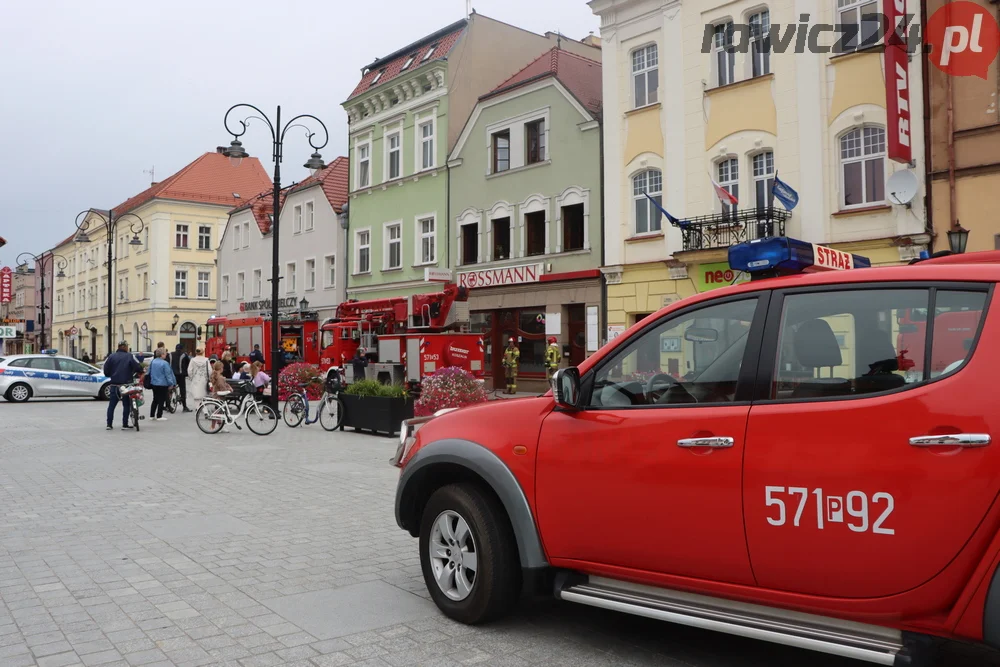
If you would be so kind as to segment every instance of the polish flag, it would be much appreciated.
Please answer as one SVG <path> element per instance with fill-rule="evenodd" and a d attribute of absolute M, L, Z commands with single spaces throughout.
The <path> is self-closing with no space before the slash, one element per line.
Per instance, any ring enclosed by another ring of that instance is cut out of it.
<path fill-rule="evenodd" d="M 738 199 L 717 182 L 713 179 L 710 178 L 711 181 L 716 194 L 720 201 L 725 205 L 737 206 L 738 202 Z"/>

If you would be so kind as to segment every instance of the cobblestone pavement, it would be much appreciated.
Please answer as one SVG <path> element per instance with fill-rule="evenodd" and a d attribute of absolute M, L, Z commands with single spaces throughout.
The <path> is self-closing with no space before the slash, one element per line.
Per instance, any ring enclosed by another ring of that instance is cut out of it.
<path fill-rule="evenodd" d="M 396 441 L 351 433 L 328 434 L 317 425 L 293 430 L 282 425 L 268 438 L 244 431 L 208 436 L 198 432 L 191 415 L 175 415 L 165 422 L 143 422 L 143 432 L 104 431 L 104 404 L 91 401 L 34 402 L 0 407 L 0 666 L 195 665 L 217 664 L 255 666 L 545 665 L 848 666 L 858 663 L 553 601 L 528 605 L 501 623 L 471 628 L 445 620 L 428 599 L 419 569 L 416 541 L 395 526 L 392 504 L 397 472 L 386 464 Z"/>

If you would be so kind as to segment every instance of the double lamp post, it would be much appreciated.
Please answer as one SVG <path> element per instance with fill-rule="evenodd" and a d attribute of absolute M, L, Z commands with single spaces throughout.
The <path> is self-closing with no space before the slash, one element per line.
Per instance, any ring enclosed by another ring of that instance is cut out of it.
<path fill-rule="evenodd" d="M 51 268 L 54 261 L 58 270 L 54 277 L 61 278 L 65 277 L 64 270 L 68 264 L 67 260 L 59 254 L 48 252 L 36 255 L 26 251 L 16 257 L 17 272 L 24 274 L 28 269 L 27 264 L 29 257 L 40 268 L 40 299 L 38 320 L 40 328 L 38 351 L 45 350 L 45 311 L 47 307 L 45 297 L 46 288 L 45 277 L 47 268 Z"/>

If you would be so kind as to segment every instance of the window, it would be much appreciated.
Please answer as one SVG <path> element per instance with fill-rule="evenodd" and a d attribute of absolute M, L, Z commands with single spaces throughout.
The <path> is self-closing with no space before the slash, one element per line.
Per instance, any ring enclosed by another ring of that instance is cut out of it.
<path fill-rule="evenodd" d="M 596 408 L 619 409 L 653 405 L 665 406 L 731 402 L 735 400 L 738 378 L 744 355 L 748 335 L 757 304 L 756 297 L 709 306 L 668 318 L 642 333 L 604 363 L 596 374 L 589 405 Z"/>
<path fill-rule="evenodd" d="M 835 50 L 839 52 L 847 52 L 874 45 L 879 43 L 880 35 L 880 18 L 877 0 L 837 0 L 837 12 L 839 27 L 839 35 L 838 42 L 835 46 Z"/>
<path fill-rule="evenodd" d="M 402 268 L 402 250 L 401 227 L 401 223 L 394 223 L 385 226 L 385 247 L 384 270 L 392 270 Z"/>
<path fill-rule="evenodd" d="M 305 290 L 314 290 L 316 287 L 316 263 L 315 259 L 307 259 L 305 262 L 305 277 L 306 283 Z"/>
<path fill-rule="evenodd" d="M 583 203 L 562 207 L 563 247 L 564 251 L 584 250 L 584 207 Z"/>
<path fill-rule="evenodd" d="M 35 357 L 28 359 L 28 367 L 33 369 L 42 370 L 47 370 L 56 371 L 56 359 L 52 357 Z"/>
<path fill-rule="evenodd" d="M 314 214 L 314 202 L 310 201 L 305 203 L 305 214 L 304 229 L 307 231 L 313 230 L 315 225 Z"/>
<path fill-rule="evenodd" d="M 726 22 L 715 26 L 713 45 L 713 52 L 715 56 L 715 62 L 717 77 L 717 85 L 722 86 L 735 82 L 735 62 L 734 27 L 732 22 Z"/>
<path fill-rule="evenodd" d="M 91 366 L 75 359 L 63 358 L 56 358 L 60 372 L 64 372 L 88 374 L 94 369 Z"/>
<path fill-rule="evenodd" d="M 370 176 L 370 144 L 362 144 L 357 147 L 358 160 L 357 171 L 357 188 L 364 188 L 369 186 Z"/>
<path fill-rule="evenodd" d="M 633 176 L 633 194 L 635 217 L 635 234 L 644 234 L 661 231 L 661 213 L 645 195 L 647 193 L 657 204 L 661 204 L 662 196 L 662 173 L 658 170 L 648 170 Z"/>
<path fill-rule="evenodd" d="M 260 297 L 262 288 L 262 273 L 261 269 L 254 269 L 252 275 L 252 297 Z"/>
<path fill-rule="evenodd" d="M 658 53 L 656 44 L 651 44 L 632 52 L 633 108 L 637 108 L 658 102 Z"/>
<path fill-rule="evenodd" d="M 187 298 L 187 280 L 188 274 L 186 270 L 175 270 L 174 296 L 180 298 Z"/>
<path fill-rule="evenodd" d="M 492 237 L 494 246 L 493 259 L 498 260 L 509 259 L 511 256 L 511 229 L 509 216 L 492 220 Z"/>
<path fill-rule="evenodd" d="M 295 293 L 297 290 L 296 264 L 292 262 L 286 264 L 286 293 Z"/>
<path fill-rule="evenodd" d="M 239 250 L 241 246 L 241 225 L 236 223 L 233 227 L 233 250 Z"/>
<path fill-rule="evenodd" d="M 429 169 L 433 168 L 435 164 L 434 145 L 434 120 L 419 124 L 420 140 L 421 169 Z"/>
<path fill-rule="evenodd" d="M 543 210 L 525 214 L 524 219 L 526 230 L 526 246 L 525 251 L 527 255 L 538 255 L 545 254 L 546 250 L 545 238 L 546 214 Z"/>
<path fill-rule="evenodd" d="M 525 125 L 526 148 L 526 164 L 532 164 L 544 161 L 546 158 L 546 136 L 544 124 L 544 120 L 540 119 L 532 122 Z"/>
<path fill-rule="evenodd" d="M 250 225 L 249 221 L 243 223 L 243 240 L 243 248 L 248 248 L 250 243 Z"/>
<path fill-rule="evenodd" d="M 717 166 L 718 182 L 722 189 L 728 192 L 738 199 L 739 195 L 739 166 L 737 158 L 729 158 L 719 162 Z M 728 204 L 722 204 L 722 209 L 723 213 L 728 214 L 735 211 L 735 206 Z"/>
<path fill-rule="evenodd" d="M 329 255 L 325 257 L 325 273 L 326 278 L 325 288 L 334 288 L 336 285 L 336 261 L 334 255 Z"/>
<path fill-rule="evenodd" d="M 223 275 L 222 278 L 221 297 L 223 301 L 228 301 L 229 297 L 230 277 L 227 275 Z"/>
<path fill-rule="evenodd" d="M 236 290 L 237 300 L 245 300 L 245 272 L 238 272 L 237 277 Z"/>
<path fill-rule="evenodd" d="M 208 299 L 210 295 L 210 288 L 209 288 L 211 276 L 210 272 L 204 271 L 198 271 L 198 282 L 197 287 L 198 291 L 197 295 L 199 299 Z"/>
<path fill-rule="evenodd" d="M 756 207 L 758 211 L 764 211 L 769 206 L 771 189 L 774 183 L 774 158 L 772 150 L 756 154 L 752 158 L 752 168 Z"/>
<path fill-rule="evenodd" d="M 510 134 L 509 130 L 505 130 L 492 135 L 492 152 L 493 156 L 492 173 L 497 173 L 509 170 L 510 166 Z"/>
<path fill-rule="evenodd" d="M 435 218 L 425 218 L 418 220 L 419 244 L 419 264 L 427 264 L 436 262 L 435 231 Z"/>
<path fill-rule="evenodd" d="M 386 69 L 380 69 L 372 80 L 370 85 L 375 86 L 373 85 L 377 84 L 381 77 L 384 73 Z"/>
<path fill-rule="evenodd" d="M 149 299 L 149 276 L 148 272 L 144 272 L 142 279 L 143 290 L 142 299 Z"/>
<path fill-rule="evenodd" d="M 357 231 L 357 246 L 358 250 L 357 273 L 368 273 L 371 271 L 370 260 L 370 230 Z"/>
<path fill-rule="evenodd" d="M 404 71 L 409 68 L 409 67 L 412 63 L 415 57 L 412 55 L 407 58 L 407 59 L 404 63 L 400 71 Z"/>
<path fill-rule="evenodd" d="M 460 244 L 461 253 L 460 262 L 463 265 L 470 265 L 478 263 L 479 255 L 478 223 L 466 224 L 460 227 L 460 235 L 461 239 Z"/>
<path fill-rule="evenodd" d="M 189 228 L 187 224 L 176 224 L 175 241 L 175 247 L 180 248 L 188 248 L 188 230 Z M 127 248 L 127 243 L 125 247 Z"/>
<path fill-rule="evenodd" d="M 99 300 L 100 308 L 106 308 L 108 304 L 107 303 L 107 297 L 108 285 L 105 279 L 102 279 L 100 283 L 100 290 L 99 288 L 100 295 Z"/>
<path fill-rule="evenodd" d="M 386 139 L 387 163 L 387 180 L 398 179 L 401 175 L 401 135 L 399 131 L 388 135 Z"/>
<path fill-rule="evenodd" d="M 303 213 L 301 205 L 297 205 L 293 207 L 293 233 L 297 234 L 302 232 L 303 226 L 303 219 L 302 215 Z"/>
<path fill-rule="evenodd" d="M 198 246 L 199 250 L 211 250 L 211 226 L 199 226 Z"/>
<path fill-rule="evenodd" d="M 885 156 L 885 130 L 879 127 L 865 127 L 853 129 L 840 138 L 840 149 L 843 178 L 843 204 L 845 208 L 877 204 L 884 202 L 885 196 L 884 160 Z"/>
<path fill-rule="evenodd" d="M 434 43 L 429 50 L 422 59 L 421 62 L 425 62 L 430 59 L 436 50 L 438 44 Z"/>
<path fill-rule="evenodd" d="M 763 10 L 750 16 L 749 21 L 751 40 L 751 54 L 752 76 L 759 77 L 770 73 L 770 44 L 769 33 L 770 27 L 769 10 Z"/>

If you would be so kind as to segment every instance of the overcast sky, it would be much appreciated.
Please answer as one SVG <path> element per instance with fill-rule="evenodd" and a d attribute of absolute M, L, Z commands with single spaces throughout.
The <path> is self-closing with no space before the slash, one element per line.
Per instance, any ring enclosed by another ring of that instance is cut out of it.
<path fill-rule="evenodd" d="M 273 114 L 274 106 L 281 103 L 283 114 L 313 113 L 325 121 L 332 136 L 323 157 L 328 161 L 346 152 L 346 116 L 340 105 L 358 82 L 362 66 L 464 16 L 466 0 L 270 0 L 176 0 L 166 3 L 107 0 L 47 0 L 0 3 L 0 235 L 9 241 L 0 251 L 0 265 L 12 265 L 20 251 L 42 252 L 72 233 L 74 216 L 83 209 L 112 207 L 149 186 L 148 170 L 155 166 L 156 180 L 162 180 L 204 152 L 230 141 L 221 123 L 226 109 L 238 102 L 250 102 Z M 552 30 L 580 40 L 600 24 L 583 0 L 473 0 L 475 11 L 539 33 Z M 304 139 L 286 141 L 283 182 L 301 180 L 307 172 L 300 166 L 310 154 Z M 269 135 L 259 126 L 243 138 L 245 147 L 271 171 Z"/>

